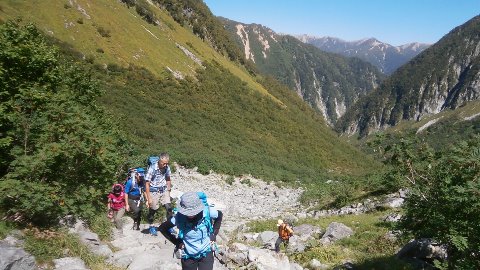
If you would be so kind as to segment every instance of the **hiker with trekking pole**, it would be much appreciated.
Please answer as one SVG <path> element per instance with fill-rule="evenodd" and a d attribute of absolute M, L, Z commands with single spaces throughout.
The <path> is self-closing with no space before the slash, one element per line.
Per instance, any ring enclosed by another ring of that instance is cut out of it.
<path fill-rule="evenodd" d="M 159 228 L 160 232 L 171 242 L 175 245 L 175 253 L 179 259 L 181 259 L 182 270 L 213 270 L 215 252 L 217 252 L 216 237 L 220 229 L 223 216 L 223 213 L 210 207 L 206 201 L 206 195 L 202 192 L 186 192 L 180 198 L 179 205 L 177 205 L 178 212 L 170 219 L 161 224 Z M 178 230 L 177 238 L 169 231 L 176 226 Z"/>
<path fill-rule="evenodd" d="M 143 207 L 143 204 L 145 200 L 143 194 L 145 186 L 144 179 L 144 174 L 145 170 L 140 167 L 136 168 L 130 168 L 130 176 L 125 185 L 125 209 L 127 212 L 132 211 L 132 217 L 134 222 L 133 229 L 140 230 L 141 215 Z"/>

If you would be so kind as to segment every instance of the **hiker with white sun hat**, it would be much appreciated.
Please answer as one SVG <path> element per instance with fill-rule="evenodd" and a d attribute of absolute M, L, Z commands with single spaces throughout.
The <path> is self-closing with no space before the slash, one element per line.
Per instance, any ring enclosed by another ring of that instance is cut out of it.
<path fill-rule="evenodd" d="M 159 230 L 165 237 L 175 245 L 180 254 L 182 270 L 213 270 L 214 254 L 216 250 L 216 237 L 219 231 L 223 217 L 223 213 L 210 207 L 206 201 L 206 194 L 202 192 L 186 192 L 180 198 L 179 204 L 177 206 L 178 211 L 175 216 L 161 224 Z M 176 226 L 178 230 L 177 238 L 169 230 Z"/>

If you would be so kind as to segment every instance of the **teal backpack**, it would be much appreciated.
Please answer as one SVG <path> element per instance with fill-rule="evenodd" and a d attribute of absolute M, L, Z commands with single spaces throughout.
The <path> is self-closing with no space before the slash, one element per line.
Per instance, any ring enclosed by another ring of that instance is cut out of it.
<path fill-rule="evenodd" d="M 204 205 L 203 216 L 202 220 L 200 224 L 197 228 L 200 228 L 204 226 L 207 228 L 208 236 L 207 234 L 208 238 L 214 232 L 213 228 L 212 221 L 210 214 L 210 209 L 209 211 L 210 206 L 207 201 L 207 195 L 203 192 L 197 192 L 197 193 L 199 197 L 202 201 Z M 180 239 L 183 239 L 185 233 L 188 229 L 192 229 L 187 226 L 187 217 L 186 217 L 182 215 L 176 215 L 177 220 L 178 236 L 176 236 Z M 216 245 L 215 247 L 211 247 L 211 251 L 215 252 L 217 248 Z M 196 258 L 203 257 L 206 255 L 204 254 L 199 254 Z M 185 253 L 185 258 L 189 258 Z"/>
<path fill-rule="evenodd" d="M 202 224 L 203 224 L 207 227 L 209 234 L 209 235 L 213 234 L 213 228 L 212 221 L 210 215 L 210 209 L 209 211 L 210 206 L 207 201 L 207 195 L 203 192 L 197 192 L 197 193 L 199 197 L 202 201 L 204 205 Z M 179 216 L 180 218 L 178 223 L 179 227 L 178 237 L 179 239 L 183 239 L 184 233 L 186 230 L 186 224 L 187 222 L 184 216 Z"/>

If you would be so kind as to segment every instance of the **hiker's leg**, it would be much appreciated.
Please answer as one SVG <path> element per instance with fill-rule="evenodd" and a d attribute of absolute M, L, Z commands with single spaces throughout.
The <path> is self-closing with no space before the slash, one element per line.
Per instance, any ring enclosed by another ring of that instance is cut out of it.
<path fill-rule="evenodd" d="M 141 214 L 142 204 L 138 204 L 139 201 L 137 199 L 137 201 L 130 199 L 129 198 L 129 203 L 130 209 L 132 212 L 132 217 L 133 221 L 137 224 L 137 227 L 140 223 Z"/>
<path fill-rule="evenodd" d="M 170 219 L 173 215 L 173 209 L 171 203 L 168 203 L 164 205 L 164 206 L 166 210 L 166 219 L 169 220 L 170 220 Z"/>
<path fill-rule="evenodd" d="M 173 215 L 173 209 L 171 205 L 170 191 L 165 190 L 163 194 L 162 192 L 161 198 L 161 202 L 164 207 L 165 207 L 166 211 L 166 219 L 169 220 Z"/>
<path fill-rule="evenodd" d="M 147 219 L 151 227 L 152 225 L 153 227 L 155 213 L 156 213 L 159 207 L 160 193 L 156 192 L 155 192 L 151 194 L 151 203 L 148 214 Z"/>
<path fill-rule="evenodd" d="M 200 259 L 198 263 L 198 270 L 211 270 L 213 269 L 214 259 L 213 252 L 209 252 L 206 257 Z"/>
<path fill-rule="evenodd" d="M 284 239 L 284 244 L 285 250 L 287 250 L 289 243 L 289 239 L 285 240 Z"/>
<path fill-rule="evenodd" d="M 136 215 L 137 228 L 139 228 L 141 221 L 142 212 L 143 208 L 143 204 L 140 200 L 140 203 L 137 202 L 138 213 Z"/>
<path fill-rule="evenodd" d="M 282 243 L 282 239 L 279 237 L 278 237 L 275 243 L 275 250 L 277 253 L 280 252 L 280 244 Z"/>
<path fill-rule="evenodd" d="M 151 226 L 152 226 L 154 222 L 154 218 L 155 214 L 157 211 L 158 210 L 154 210 L 151 208 L 150 207 L 147 215 L 147 220 L 150 225 Z"/>
<path fill-rule="evenodd" d="M 121 219 L 123 216 L 125 212 L 125 208 L 122 208 L 117 211 L 114 211 L 114 220 L 116 228 L 120 230 L 121 228 L 122 230 L 122 224 Z"/>
<path fill-rule="evenodd" d="M 181 259 L 181 262 L 182 270 L 197 270 L 198 268 L 198 260 L 192 259 Z"/>

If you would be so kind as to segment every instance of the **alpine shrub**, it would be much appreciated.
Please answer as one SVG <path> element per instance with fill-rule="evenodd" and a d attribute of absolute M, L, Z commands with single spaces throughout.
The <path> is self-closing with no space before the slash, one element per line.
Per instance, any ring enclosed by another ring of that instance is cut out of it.
<path fill-rule="evenodd" d="M 436 152 L 427 147 L 421 146 L 410 139 L 405 139 L 389 148 L 387 152 L 390 156 L 389 162 L 395 166 L 397 177 L 401 177 L 403 182 L 408 184 L 409 195 L 404 206 L 405 213 L 398 227 L 408 235 L 412 235 L 416 238 L 432 238 L 447 246 L 448 256 L 448 261 L 442 263 L 449 269 L 480 269 L 480 222 L 480 152 L 480 136 L 477 136 L 467 141 L 461 142 L 447 151 Z M 436 262 L 436 266 L 440 266 L 442 262 Z"/>
<path fill-rule="evenodd" d="M 47 43 L 37 28 L 32 25 L 20 26 L 10 21 L 0 27 L 0 191 L 3 195 L 0 199 L 0 210 L 11 219 L 41 225 L 48 225 L 56 222 L 59 217 L 69 213 L 88 218 L 94 216 L 97 210 L 105 206 L 102 199 L 116 177 L 116 173 L 125 159 L 127 146 L 117 130 L 116 126 L 96 104 L 95 100 L 101 94 L 95 82 L 84 68 L 61 58 L 58 49 Z"/>

